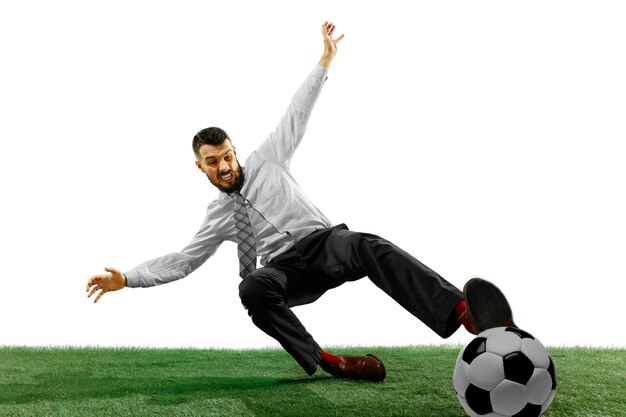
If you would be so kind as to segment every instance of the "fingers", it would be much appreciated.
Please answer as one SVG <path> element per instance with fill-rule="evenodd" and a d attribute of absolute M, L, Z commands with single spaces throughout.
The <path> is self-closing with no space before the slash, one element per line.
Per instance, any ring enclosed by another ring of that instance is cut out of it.
<path fill-rule="evenodd" d="M 324 36 L 324 37 L 328 38 L 332 40 L 336 26 L 331 22 L 326 21 L 322 26 L 322 32 Z M 335 44 L 339 42 L 344 36 L 344 34 L 340 35 L 337 39 L 333 41 Z"/>
<path fill-rule="evenodd" d="M 94 303 L 97 303 L 99 300 L 106 292 L 105 290 L 102 290 L 97 296 L 94 301 Z"/>
<path fill-rule="evenodd" d="M 94 284 L 93 287 L 89 293 L 87 297 L 89 298 L 93 295 L 99 291 L 101 291 L 99 293 L 94 300 L 94 303 L 97 303 L 100 298 L 107 292 L 108 292 L 107 289 L 98 284 Z"/>
<path fill-rule="evenodd" d="M 100 291 L 100 292 L 95 299 L 94 302 L 95 304 L 107 290 L 105 289 L 107 286 L 107 280 L 111 279 L 112 276 L 111 273 L 120 272 L 113 268 L 105 268 L 105 270 L 110 273 L 105 274 L 101 274 L 92 276 L 88 281 L 86 287 L 87 297 L 90 298 L 97 292 Z"/>
<path fill-rule="evenodd" d="M 332 37 L 332 35 L 335 29 L 335 25 L 331 22 L 326 21 L 322 26 L 322 30 L 324 34 L 329 35 L 327 36 Z"/>
<path fill-rule="evenodd" d="M 104 291 L 99 285 L 95 285 L 91 290 L 88 295 L 87 297 L 90 298 L 93 294 L 99 290 L 103 290 Z"/>
<path fill-rule="evenodd" d="M 102 281 L 102 279 L 106 278 L 106 276 L 104 275 L 94 275 L 89 279 L 87 284 L 86 287 L 86 291 L 89 291 L 92 286 L 97 285 Z"/>
<path fill-rule="evenodd" d="M 321 29 L 323 37 L 327 38 L 326 37 L 328 36 L 328 32 L 327 25 L 328 27 L 328 22 L 324 22 L 322 25 Z"/>

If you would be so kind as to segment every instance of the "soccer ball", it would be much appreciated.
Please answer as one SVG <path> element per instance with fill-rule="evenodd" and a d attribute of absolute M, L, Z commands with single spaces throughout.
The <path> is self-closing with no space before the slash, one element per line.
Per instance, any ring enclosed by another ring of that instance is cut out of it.
<path fill-rule="evenodd" d="M 529 333 L 514 327 L 499 327 L 483 331 L 459 352 L 453 377 L 453 382 L 458 398 L 466 412 L 472 417 L 478 416 L 497 417 L 529 417 L 542 416 L 552 401 L 556 392 L 557 381 L 554 363 L 545 347 Z"/>

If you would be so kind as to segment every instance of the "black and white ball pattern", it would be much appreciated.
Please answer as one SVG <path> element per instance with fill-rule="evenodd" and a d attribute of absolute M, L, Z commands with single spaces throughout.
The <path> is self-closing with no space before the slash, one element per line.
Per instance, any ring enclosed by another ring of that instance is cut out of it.
<path fill-rule="evenodd" d="M 486 330 L 481 333 L 462 349 L 458 356 L 453 378 L 453 383 L 459 400 L 467 413 L 472 417 L 479 416 L 486 417 L 534 417 L 541 416 L 551 403 L 556 393 L 557 381 L 554 363 L 546 349 L 540 342 L 527 332 L 514 327 L 500 327 Z"/>

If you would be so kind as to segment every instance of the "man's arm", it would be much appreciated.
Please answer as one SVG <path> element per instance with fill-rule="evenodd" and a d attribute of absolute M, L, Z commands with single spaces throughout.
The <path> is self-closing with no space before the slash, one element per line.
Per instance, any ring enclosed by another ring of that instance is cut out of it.
<path fill-rule="evenodd" d="M 189 244 L 179 252 L 172 253 L 147 261 L 128 271 L 124 274 L 116 269 L 112 268 L 105 268 L 107 273 L 92 276 L 88 281 L 86 288 L 89 297 L 97 293 L 94 303 L 98 301 L 105 293 L 119 290 L 128 287 L 149 287 L 167 283 L 184 278 L 196 269 L 212 256 L 224 240 L 234 235 L 234 225 L 229 220 L 228 214 L 232 211 L 232 207 L 228 208 L 223 204 L 223 200 L 215 200 L 209 205 L 205 218 L 201 227 Z"/>
<path fill-rule="evenodd" d="M 172 253 L 147 261 L 124 273 L 114 268 L 106 267 L 107 273 L 92 276 L 89 280 L 86 287 L 88 298 L 97 293 L 94 303 L 98 302 L 105 293 L 119 290 L 128 287 L 150 287 L 175 281 L 184 278 L 205 262 L 209 257 L 213 255 L 219 246 L 219 243 L 207 246 L 200 244 L 195 237 L 192 242 L 180 252 Z"/>
<path fill-rule="evenodd" d="M 294 95 L 285 113 L 275 131 L 271 133 L 268 139 L 262 144 L 258 150 L 259 155 L 264 158 L 288 167 L 292 156 L 303 136 L 312 110 L 327 77 L 327 71 L 337 52 L 337 43 L 342 39 L 343 35 L 336 39 L 332 38 L 335 28 L 332 23 L 325 22 L 322 26 L 322 33 L 324 44 L 324 52 L 319 62 Z"/>

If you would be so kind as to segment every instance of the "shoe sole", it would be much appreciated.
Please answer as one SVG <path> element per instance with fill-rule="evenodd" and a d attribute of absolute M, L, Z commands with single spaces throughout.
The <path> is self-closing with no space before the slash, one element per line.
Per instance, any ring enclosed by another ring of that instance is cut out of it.
<path fill-rule="evenodd" d="M 466 283 L 463 290 L 469 316 L 480 332 L 494 327 L 511 326 L 516 327 L 512 318 L 512 311 L 506 298 L 499 288 L 490 282 L 480 278 L 473 278 Z"/>

